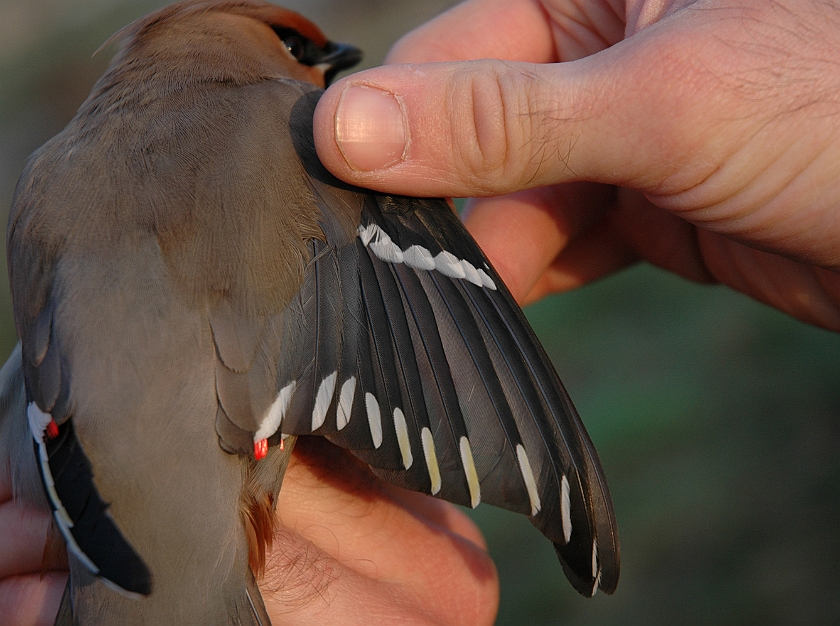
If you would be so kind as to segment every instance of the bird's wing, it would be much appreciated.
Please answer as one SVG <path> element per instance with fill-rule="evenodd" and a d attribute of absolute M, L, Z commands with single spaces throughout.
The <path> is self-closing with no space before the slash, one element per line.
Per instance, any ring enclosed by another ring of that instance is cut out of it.
<path fill-rule="evenodd" d="M 299 98 L 289 118 L 294 149 L 306 175 L 294 174 L 318 210 L 319 236 L 307 239 L 308 262 L 301 287 L 284 311 L 264 317 L 242 316 L 223 302 L 209 316 L 216 341 L 219 408 L 216 427 L 226 450 L 246 453 L 261 439 L 275 444 L 283 434 L 319 434 L 352 451 L 391 483 L 474 507 L 480 500 L 529 515 L 535 525 L 553 541 L 571 583 L 586 596 L 599 588 L 612 593 L 617 583 L 619 564 L 618 540 L 611 500 L 597 454 L 556 373 L 516 303 L 459 220 L 444 202 L 372 194 L 348 188 L 323 170 L 312 145 L 311 118 L 320 91 L 309 91 Z"/>
<path fill-rule="evenodd" d="M 4 368 L 8 372 L 4 394 L 19 394 L 17 401 L 10 404 L 15 414 L 5 418 L 17 420 L 15 433 L 26 432 L 30 437 L 17 437 L 34 455 L 56 524 L 73 555 L 91 571 L 127 592 L 144 594 L 150 591 L 151 573 L 117 527 L 95 485 L 90 463 L 79 444 L 71 418 L 70 395 L 70 373 L 55 326 L 55 266 L 42 258 L 27 236 L 15 236 L 31 230 L 12 217 L 9 235 L 11 284 L 15 300 L 16 321 L 21 340 L 21 349 L 14 352 Z M 21 457 L 14 465 L 24 469 L 29 462 Z M 29 429 L 22 431 L 20 427 L 21 420 L 26 420 Z M 24 380 L 25 391 L 21 395 L 19 387 Z"/>
<path fill-rule="evenodd" d="M 518 306 L 469 234 L 445 202 L 370 194 L 366 196 L 355 238 L 349 244 L 332 247 L 326 241 L 309 241 L 310 260 L 300 293 L 286 311 L 283 323 L 284 356 L 278 372 L 276 408 L 267 432 L 322 435 L 360 457 L 388 482 L 471 507 L 482 501 L 525 514 L 554 544 L 568 577 L 578 591 L 589 597 L 598 589 L 614 592 L 619 571 L 619 551 L 615 518 L 607 485 L 595 450 L 552 365 Z"/>

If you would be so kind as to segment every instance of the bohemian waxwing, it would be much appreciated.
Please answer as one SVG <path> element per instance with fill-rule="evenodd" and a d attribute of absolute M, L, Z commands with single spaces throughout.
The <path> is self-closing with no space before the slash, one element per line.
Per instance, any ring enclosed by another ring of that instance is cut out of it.
<path fill-rule="evenodd" d="M 446 202 L 386 195 L 349 187 L 329 175 L 316 158 L 311 128 L 314 105 L 332 76 L 360 60 L 358 49 L 329 42 L 314 25 L 293 12 L 257 1 L 189 0 L 160 10 L 117 33 L 122 48 L 69 125 L 31 157 L 17 186 L 8 224 L 8 262 L 19 345 L 0 374 L 0 432 L 19 498 L 51 507 L 56 525 L 67 544 L 71 573 L 57 625 L 270 624 L 249 564 L 260 560 L 294 435 L 320 435 L 351 451 L 385 481 L 471 507 L 483 501 L 525 514 L 554 544 L 568 578 L 580 593 L 614 592 L 620 568 L 614 511 L 596 451 L 550 362 L 510 294 Z"/>

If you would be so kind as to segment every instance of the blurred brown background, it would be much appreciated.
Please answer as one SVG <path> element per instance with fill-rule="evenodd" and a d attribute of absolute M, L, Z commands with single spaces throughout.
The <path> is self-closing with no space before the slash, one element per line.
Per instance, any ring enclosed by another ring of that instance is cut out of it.
<path fill-rule="evenodd" d="M 578 598 L 565 581 L 550 546 L 525 518 L 482 506 L 474 514 L 487 536 L 502 579 L 501 625 L 840 624 L 840 337 L 796 322 L 725 289 L 692 285 L 648 267 L 638 267 L 592 286 L 542 302 L 528 312 L 588 426 L 608 474 L 617 509 L 623 549 L 623 577 L 615 597 Z M 0 0 L 0 204 L 6 212 L 25 157 L 67 123 L 106 64 L 111 50 L 90 57 L 115 29 L 165 3 L 152 0 Z M 380 62 L 389 46 L 403 33 L 453 3 L 446 0 L 297 0 L 284 3 L 310 17 L 334 40 L 354 43 L 366 50 L 366 67 Z M 5 279 L 0 288 L 0 353 L 7 356 L 16 341 Z"/>

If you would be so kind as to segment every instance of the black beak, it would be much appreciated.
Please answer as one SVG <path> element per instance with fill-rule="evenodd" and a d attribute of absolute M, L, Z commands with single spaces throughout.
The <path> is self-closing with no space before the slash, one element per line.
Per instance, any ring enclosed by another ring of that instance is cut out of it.
<path fill-rule="evenodd" d="M 324 55 L 320 60 L 318 65 L 327 66 L 324 76 L 326 86 L 329 86 L 333 79 L 339 72 L 354 66 L 362 60 L 363 54 L 360 49 L 348 44 L 338 44 L 330 42 L 324 50 Z"/>

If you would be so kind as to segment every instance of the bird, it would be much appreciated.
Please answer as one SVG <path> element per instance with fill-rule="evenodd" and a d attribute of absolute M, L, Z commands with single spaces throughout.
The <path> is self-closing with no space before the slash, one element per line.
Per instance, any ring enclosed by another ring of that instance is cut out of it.
<path fill-rule="evenodd" d="M 55 624 L 243 624 L 267 626 L 271 623 L 256 585 L 286 465 L 298 436 L 321 436 L 356 456 L 381 480 L 472 508 L 482 501 L 524 514 L 552 542 L 570 584 L 585 596 L 616 591 L 620 559 L 615 512 L 601 463 L 577 411 L 523 313 L 447 200 L 390 195 L 353 187 L 334 178 L 318 160 L 312 133 L 313 108 L 334 77 L 362 59 L 357 47 L 331 42 L 313 23 L 295 12 L 258 0 L 185 0 L 157 10 L 113 35 L 120 50 L 66 128 L 29 157 L 15 191 L 7 229 L 7 256 L 15 322 L 20 341 L 0 373 L 0 452 L 11 463 L 17 497 L 52 511 L 55 532 L 65 542 L 71 572 Z"/>

